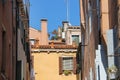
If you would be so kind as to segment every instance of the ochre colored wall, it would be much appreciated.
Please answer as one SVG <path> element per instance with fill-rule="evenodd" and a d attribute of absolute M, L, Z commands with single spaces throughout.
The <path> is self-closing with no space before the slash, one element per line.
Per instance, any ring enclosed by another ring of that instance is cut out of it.
<path fill-rule="evenodd" d="M 32 53 L 32 56 L 34 56 L 34 62 L 33 60 L 34 67 L 33 65 L 35 72 L 35 80 L 76 80 L 76 75 L 72 74 L 71 74 L 67 76 L 63 75 L 59 75 L 59 58 L 60 56 L 69 55 L 75 57 L 76 55 L 76 53 L 57 53 L 53 52 L 48 54 L 49 53 L 43 52 L 39 52 L 41 53 Z"/>

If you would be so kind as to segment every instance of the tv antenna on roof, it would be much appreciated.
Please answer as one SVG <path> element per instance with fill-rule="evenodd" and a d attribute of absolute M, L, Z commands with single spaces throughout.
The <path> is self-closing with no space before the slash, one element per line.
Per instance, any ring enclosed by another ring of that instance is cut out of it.
<path fill-rule="evenodd" d="M 69 7 L 70 3 L 69 5 L 69 0 L 65 0 L 66 4 L 66 20 L 69 21 Z"/>

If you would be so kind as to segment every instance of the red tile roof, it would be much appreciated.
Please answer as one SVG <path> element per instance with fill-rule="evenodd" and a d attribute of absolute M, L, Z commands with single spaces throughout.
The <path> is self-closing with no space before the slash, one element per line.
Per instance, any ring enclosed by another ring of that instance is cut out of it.
<path fill-rule="evenodd" d="M 31 45 L 31 48 L 40 49 L 77 49 L 77 46 L 71 45 L 41 45 L 37 46 Z"/>

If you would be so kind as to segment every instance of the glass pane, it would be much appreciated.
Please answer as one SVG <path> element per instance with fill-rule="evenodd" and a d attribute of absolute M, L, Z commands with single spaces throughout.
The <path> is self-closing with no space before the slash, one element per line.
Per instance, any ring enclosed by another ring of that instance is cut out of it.
<path fill-rule="evenodd" d="M 64 57 L 63 60 L 63 70 L 73 70 L 73 58 L 71 57 Z"/>
<path fill-rule="evenodd" d="M 80 44 L 79 43 L 79 35 L 72 35 L 72 42 L 75 42 L 76 45 Z"/>

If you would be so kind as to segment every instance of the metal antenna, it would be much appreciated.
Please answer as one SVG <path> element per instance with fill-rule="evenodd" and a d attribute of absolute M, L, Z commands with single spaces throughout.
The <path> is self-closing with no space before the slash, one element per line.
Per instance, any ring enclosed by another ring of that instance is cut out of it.
<path fill-rule="evenodd" d="M 68 10 L 69 12 L 68 5 L 68 0 L 67 1 L 67 22 L 68 20 L 68 15 L 69 17 Z"/>
<path fill-rule="evenodd" d="M 70 1 L 66 0 L 66 8 L 67 12 L 66 10 L 66 16 L 68 22 L 69 20 L 69 2 Z"/>

